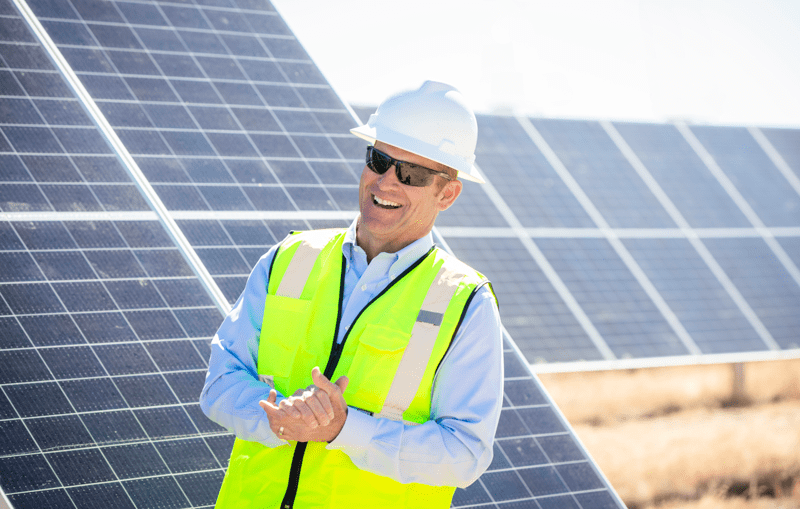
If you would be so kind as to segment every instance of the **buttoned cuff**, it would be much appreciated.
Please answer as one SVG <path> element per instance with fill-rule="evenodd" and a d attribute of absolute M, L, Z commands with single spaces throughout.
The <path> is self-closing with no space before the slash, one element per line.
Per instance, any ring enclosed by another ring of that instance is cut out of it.
<path fill-rule="evenodd" d="M 362 410 L 352 407 L 348 407 L 348 414 L 344 425 L 336 438 L 325 447 L 329 450 L 341 450 L 344 452 L 354 449 L 363 449 L 370 442 L 376 431 L 378 424 L 378 420 Z"/>

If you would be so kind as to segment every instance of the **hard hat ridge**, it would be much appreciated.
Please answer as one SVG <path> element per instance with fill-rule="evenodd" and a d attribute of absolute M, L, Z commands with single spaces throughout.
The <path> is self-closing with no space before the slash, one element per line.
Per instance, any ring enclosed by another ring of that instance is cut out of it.
<path fill-rule="evenodd" d="M 426 81 L 419 89 L 397 93 L 386 99 L 370 117 L 367 124 L 351 129 L 351 133 L 371 143 L 381 141 L 456 169 L 459 177 L 477 182 L 484 183 L 474 165 L 477 136 L 477 123 L 474 114 L 458 90 L 445 83 Z"/>

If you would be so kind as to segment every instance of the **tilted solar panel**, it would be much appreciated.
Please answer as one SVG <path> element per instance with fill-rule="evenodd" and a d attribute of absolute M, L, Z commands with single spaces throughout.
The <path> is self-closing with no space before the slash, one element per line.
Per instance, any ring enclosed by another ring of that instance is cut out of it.
<path fill-rule="evenodd" d="M 0 353 L 5 366 L 0 377 L 0 486 L 15 507 L 212 507 L 233 445 L 233 436 L 204 417 L 197 403 L 209 353 L 209 340 L 229 303 L 236 299 L 255 260 L 290 230 L 345 225 L 355 216 L 358 179 L 365 145 L 347 133 L 355 121 L 269 3 L 257 0 L 177 2 L 70 0 L 0 1 L 0 156 L 3 162 L 0 183 L 0 268 L 0 325 L 5 339 Z M 512 343 L 506 340 L 505 400 L 491 469 L 467 490 L 456 491 L 455 507 L 621 507 L 621 503 Z M 473 190 L 487 208 L 492 202 Z"/>
<path fill-rule="evenodd" d="M 767 130 L 693 126 L 575 121 L 479 116 L 478 161 L 488 184 L 475 190 L 495 206 L 496 216 L 474 225 L 445 220 L 439 230 L 456 252 L 496 282 L 503 320 L 529 362 L 538 370 L 591 369 L 594 364 L 570 361 L 611 361 L 594 366 L 635 366 L 638 358 L 664 362 L 695 362 L 699 355 L 712 356 L 722 362 L 762 358 L 797 357 L 797 347 L 785 337 L 794 326 L 796 291 L 800 286 L 796 247 L 800 234 L 800 222 L 796 216 L 800 185 L 794 165 L 796 130 Z M 741 276 L 743 270 L 775 275 L 748 282 Z M 773 295 L 768 311 L 760 300 L 759 293 Z M 733 247 L 719 252 L 714 246 L 728 242 Z"/>

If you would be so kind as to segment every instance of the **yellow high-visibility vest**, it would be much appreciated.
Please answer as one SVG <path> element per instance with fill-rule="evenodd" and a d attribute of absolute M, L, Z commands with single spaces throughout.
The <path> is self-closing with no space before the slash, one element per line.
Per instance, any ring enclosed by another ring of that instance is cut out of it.
<path fill-rule="evenodd" d="M 435 248 L 399 276 L 360 312 L 340 345 L 336 341 L 341 319 L 345 264 L 342 249 L 345 230 L 320 230 L 290 235 L 278 249 L 271 267 L 260 340 L 257 370 L 261 379 L 271 381 L 280 394 L 289 395 L 312 384 L 311 369 L 317 365 L 332 382 L 345 374 L 350 380 L 344 395 L 348 406 L 413 426 L 429 420 L 434 375 L 458 327 L 471 296 L 487 279 L 456 259 Z M 404 483 L 357 468 L 343 451 L 327 450 L 323 442 L 295 443 L 272 447 L 236 438 L 216 508 L 302 509 L 311 508 L 449 508 L 455 487 Z"/>

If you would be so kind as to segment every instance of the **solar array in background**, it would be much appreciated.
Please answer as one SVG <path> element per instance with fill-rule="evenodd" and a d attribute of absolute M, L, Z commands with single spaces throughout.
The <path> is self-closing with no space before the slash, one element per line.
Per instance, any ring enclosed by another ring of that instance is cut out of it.
<path fill-rule="evenodd" d="M 204 379 L 210 338 L 259 257 L 292 229 L 347 225 L 355 215 L 364 144 L 347 133 L 356 122 L 270 4 L 261 0 L 172 1 L 31 0 L 27 3 L 0 0 L 0 327 L 0 486 L 15 508 L 212 507 L 234 442 L 232 435 L 203 416 L 196 401 Z M 456 490 L 455 507 L 615 508 L 622 505 L 512 343 L 507 338 L 504 404 L 491 469 L 467 490 Z M 51 39 L 64 59 L 59 66 L 46 38 Z"/>
<path fill-rule="evenodd" d="M 484 272 L 495 283 L 504 324 L 530 363 L 541 369 L 580 369 L 580 361 L 610 361 L 610 367 L 618 360 L 697 356 L 736 360 L 800 355 L 800 130 L 601 122 L 480 116 L 477 161 L 489 184 L 485 186 L 465 185 L 465 196 L 438 219 L 439 232 L 458 256 Z M 365 120 L 371 109 L 356 109 Z"/>

